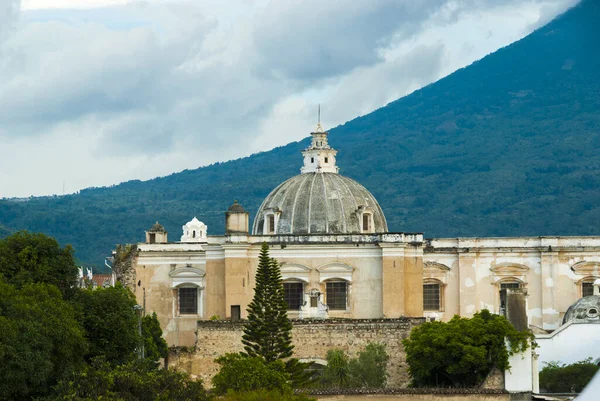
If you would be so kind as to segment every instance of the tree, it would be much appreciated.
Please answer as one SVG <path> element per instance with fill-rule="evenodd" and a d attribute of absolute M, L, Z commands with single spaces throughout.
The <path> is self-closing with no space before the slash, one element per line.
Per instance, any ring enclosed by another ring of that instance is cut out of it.
<path fill-rule="evenodd" d="M 74 261 L 74 250 L 69 244 L 62 249 L 57 241 L 53 238 L 40 233 L 33 233 L 25 231 L 21 231 L 0 240 L 0 274 L 6 282 L 19 288 L 29 283 L 45 283 L 55 285 L 64 296 L 68 297 L 74 293 L 77 280 L 78 269 Z"/>
<path fill-rule="evenodd" d="M 291 332 L 292 326 L 287 316 L 287 305 L 285 301 L 281 275 L 278 262 L 269 257 L 268 245 L 263 243 L 260 254 L 253 299 L 248 307 L 248 320 L 243 331 L 242 341 L 246 354 L 251 357 L 262 357 L 267 363 L 291 357 L 293 352 L 293 346 L 291 340 Z"/>
<path fill-rule="evenodd" d="M 0 280 L 0 376 L 0 400 L 25 400 L 45 395 L 58 380 L 83 366 L 83 357 L 86 347 L 84 332 L 76 318 L 74 308 L 63 297 L 60 291 L 53 285 L 40 283 L 26 284 L 19 289 Z"/>
<path fill-rule="evenodd" d="M 216 394 L 224 394 L 229 391 L 240 392 L 246 392 L 258 390 L 276 390 L 282 394 L 291 394 L 292 389 L 289 383 L 290 379 L 290 375 L 285 371 L 285 366 L 283 362 L 278 360 L 267 363 L 262 357 L 251 357 L 240 354 L 230 353 L 215 360 L 221 365 L 219 373 L 213 377 L 212 381 Z"/>
<path fill-rule="evenodd" d="M 544 389 L 548 392 L 555 393 L 566 393 L 581 392 L 598 371 L 599 367 L 592 362 L 590 358 L 567 365 L 554 361 L 549 363 L 544 366 L 539 375 L 540 388 Z"/>
<path fill-rule="evenodd" d="M 117 401 L 127 400 L 144 401 L 206 401 L 210 399 L 202 384 L 201 380 L 191 380 L 187 374 L 169 369 L 156 369 L 154 364 L 147 362 L 131 361 L 126 364 L 115 367 L 100 358 L 95 360 L 80 371 L 74 373 L 71 377 L 60 382 L 56 387 L 53 395 L 46 400 L 65 401 L 92 401 L 96 400 Z"/>
<path fill-rule="evenodd" d="M 331 349 L 326 353 L 327 366 L 324 368 L 322 381 L 325 386 L 341 387 L 342 388 L 347 387 L 350 381 L 349 362 L 348 357 L 344 351 L 340 349 Z"/>
<path fill-rule="evenodd" d="M 324 369 L 321 384 L 326 387 L 338 387 L 342 388 L 353 387 L 381 388 L 385 386 L 387 379 L 387 374 L 386 370 L 389 357 L 386 352 L 384 344 L 370 343 L 361 351 L 356 359 L 349 359 L 345 352 L 340 349 L 332 349 L 327 352 L 327 365 Z"/>
<path fill-rule="evenodd" d="M 162 335 L 162 330 L 156 314 L 155 312 L 151 315 L 147 315 L 142 318 L 142 331 L 144 343 L 145 359 L 156 362 L 161 358 L 166 358 L 168 355 L 168 346 Z"/>
<path fill-rule="evenodd" d="M 85 289 L 78 292 L 73 299 L 73 303 L 79 308 L 81 319 L 89 345 L 89 349 L 86 357 L 88 361 L 98 357 L 104 357 L 108 363 L 119 364 L 125 363 L 137 357 L 136 350 L 141 343 L 138 331 L 138 316 L 133 307 L 137 302 L 129 289 L 118 284 L 114 287 L 90 289 Z"/>
<path fill-rule="evenodd" d="M 482 310 L 469 319 L 456 316 L 448 322 L 428 322 L 414 328 L 409 337 L 403 341 L 409 366 L 409 372 L 412 378 L 412 386 L 417 387 L 441 386 L 446 387 L 468 387 L 480 384 L 494 367 L 504 371 L 510 368 L 508 359 L 510 355 L 525 351 L 533 339 L 533 334 L 529 331 L 518 331 L 502 316 L 492 314 L 487 310 Z M 509 341 L 508 348 L 505 339 Z"/>
<path fill-rule="evenodd" d="M 369 343 L 363 351 L 359 352 L 358 358 L 351 360 L 348 367 L 352 386 L 356 387 L 379 388 L 385 387 L 387 380 L 387 365 L 389 358 L 385 349 L 385 345 L 377 343 Z"/>

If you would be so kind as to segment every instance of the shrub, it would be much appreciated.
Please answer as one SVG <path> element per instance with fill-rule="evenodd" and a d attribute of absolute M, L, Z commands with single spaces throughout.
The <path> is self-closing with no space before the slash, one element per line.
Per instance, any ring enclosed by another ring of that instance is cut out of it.
<path fill-rule="evenodd" d="M 224 394 L 229 391 L 238 392 L 247 392 L 259 390 L 276 390 L 283 394 L 291 394 L 290 376 L 285 370 L 285 366 L 283 362 L 278 360 L 267 364 L 262 358 L 256 357 L 250 357 L 239 354 L 229 353 L 215 360 L 221 365 L 220 371 L 213 377 L 212 381 L 216 394 Z"/>
<path fill-rule="evenodd" d="M 65 401 L 90 401 L 95 400 L 118 401 L 124 400 L 147 401 L 206 401 L 210 398 L 202 385 L 202 381 L 191 380 L 187 374 L 169 369 L 156 369 L 154 364 L 150 361 L 139 362 L 135 361 L 115 367 L 101 359 L 96 359 L 89 365 L 68 380 L 63 380 L 55 389 L 55 395 L 46 400 Z"/>
<path fill-rule="evenodd" d="M 470 318 L 456 316 L 448 322 L 428 322 L 414 328 L 408 338 L 403 340 L 413 387 L 470 387 L 480 384 L 494 367 L 504 371 L 510 369 L 508 357 L 512 354 L 525 351 L 533 339 L 533 334 L 528 331 L 519 332 L 502 316 L 492 314 L 487 310 L 482 310 Z M 505 344 L 507 339 L 511 347 Z"/>
<path fill-rule="evenodd" d="M 540 388 L 552 393 L 562 393 L 581 392 L 597 372 L 599 367 L 591 362 L 591 358 L 589 358 L 569 365 L 563 364 L 562 365 L 555 361 L 546 364 L 541 371 L 539 376 Z"/>

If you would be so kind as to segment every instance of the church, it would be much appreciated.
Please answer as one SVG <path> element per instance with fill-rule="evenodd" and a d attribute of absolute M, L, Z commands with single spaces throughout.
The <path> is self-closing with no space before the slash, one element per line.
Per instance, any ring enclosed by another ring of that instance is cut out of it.
<path fill-rule="evenodd" d="M 289 315 L 293 319 L 393 319 L 403 317 L 421 317 L 446 321 L 456 314 L 467 317 L 484 308 L 496 313 L 505 313 L 506 290 L 520 288 L 526 293 L 526 312 L 529 326 L 542 332 L 549 332 L 558 328 L 570 305 L 593 292 L 593 281 L 600 277 L 600 237 L 428 238 L 422 233 L 389 232 L 384 212 L 373 195 L 361 184 L 340 174 L 336 161 L 337 151 L 328 144 L 328 135 L 319 123 L 313 133 L 310 146 L 303 151 L 300 173 L 275 187 L 262 203 L 250 228 L 249 214 L 237 200 L 225 212 L 225 235 L 208 236 L 208 226 L 195 217 L 182 227 L 182 234 L 178 241 L 169 242 L 168 234 L 158 222 L 147 231 L 145 242 L 138 244 L 134 267 L 135 276 L 132 282 L 137 299 L 147 313 L 156 312 L 169 346 L 192 346 L 196 344 L 198 320 L 243 320 L 253 295 L 254 281 L 261 244 L 268 243 L 271 257 L 280 261 Z"/>

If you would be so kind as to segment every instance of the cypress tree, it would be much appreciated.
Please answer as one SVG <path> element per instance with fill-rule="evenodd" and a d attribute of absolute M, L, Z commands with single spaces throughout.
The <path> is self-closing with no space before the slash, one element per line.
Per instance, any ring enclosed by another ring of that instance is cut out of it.
<path fill-rule="evenodd" d="M 256 283 L 253 300 L 248 307 L 248 320 L 244 328 L 242 340 L 246 354 L 251 357 L 262 357 L 267 363 L 291 357 L 293 350 L 293 345 L 291 341 L 291 332 L 292 326 L 287 316 L 287 304 L 284 298 L 284 292 L 279 264 L 276 260 L 269 257 L 267 244 L 263 243 L 259 259 L 259 263 L 256 275 Z"/>

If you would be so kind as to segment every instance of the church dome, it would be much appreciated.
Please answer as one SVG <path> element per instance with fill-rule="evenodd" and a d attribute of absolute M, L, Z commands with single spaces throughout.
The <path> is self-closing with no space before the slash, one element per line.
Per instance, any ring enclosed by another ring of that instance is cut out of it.
<path fill-rule="evenodd" d="M 587 296 L 580 299 L 569 307 L 566 312 L 563 319 L 563 324 L 573 321 L 583 322 L 587 321 L 592 322 L 598 322 L 600 319 L 600 295 L 590 295 L 592 296 Z"/>
<path fill-rule="evenodd" d="M 356 181 L 338 174 L 339 169 L 335 163 L 336 151 L 327 144 L 327 134 L 318 123 L 316 131 L 312 133 L 312 142 L 310 147 L 303 151 L 304 163 L 300 174 L 289 179 L 278 186 L 264 200 L 257 213 L 253 228 L 253 235 L 325 234 L 374 233 L 387 232 L 387 224 L 382 209 L 373 195 Z"/>

